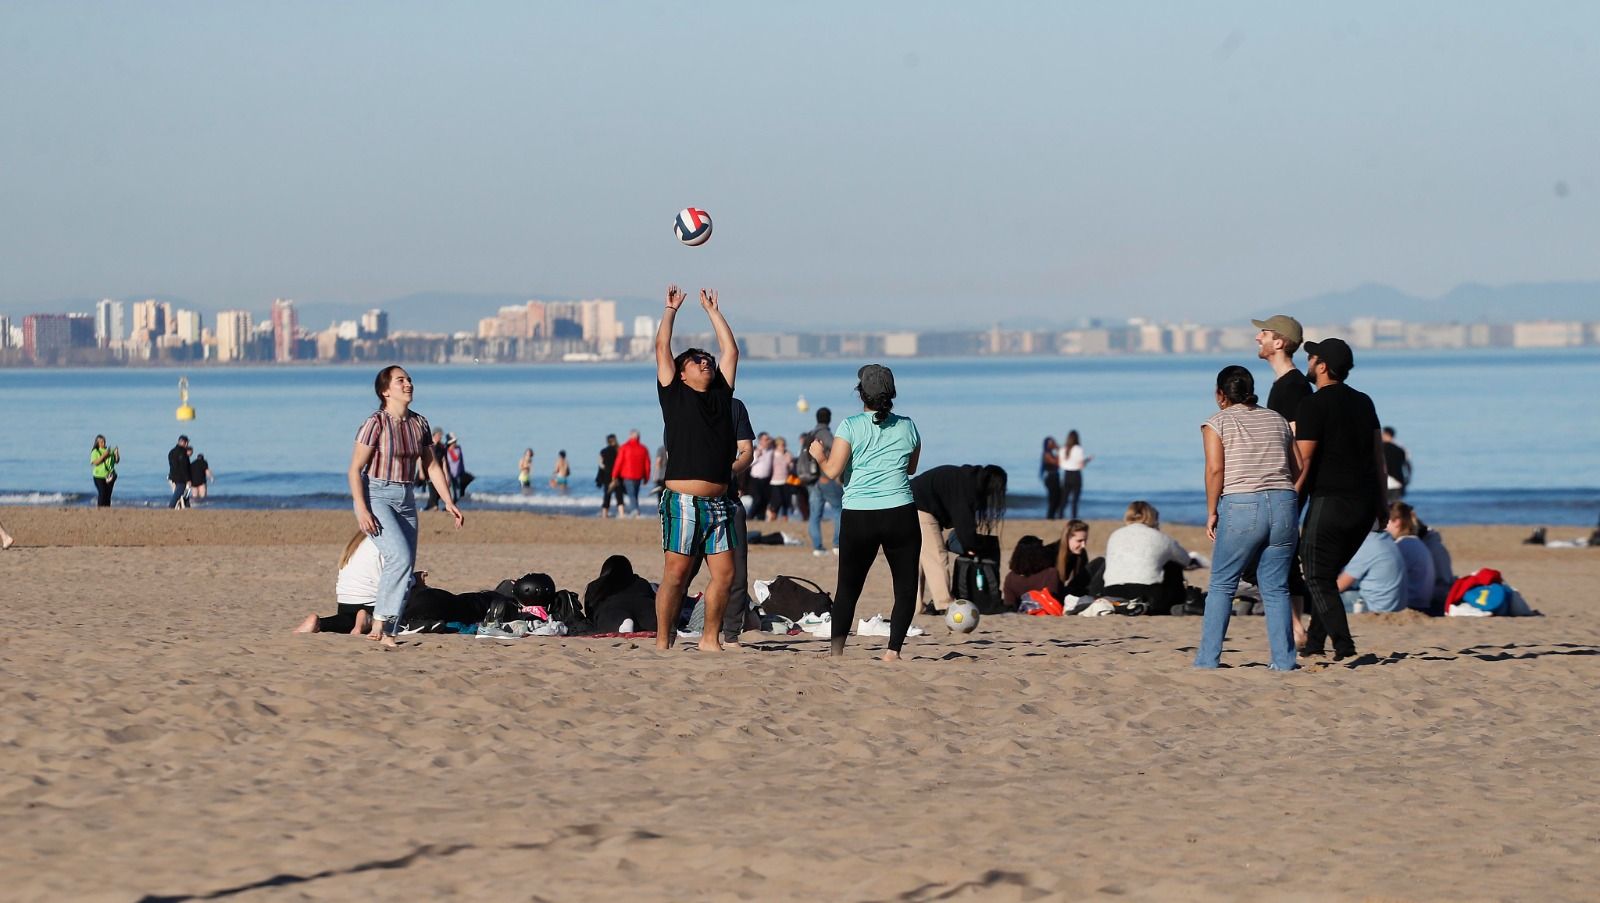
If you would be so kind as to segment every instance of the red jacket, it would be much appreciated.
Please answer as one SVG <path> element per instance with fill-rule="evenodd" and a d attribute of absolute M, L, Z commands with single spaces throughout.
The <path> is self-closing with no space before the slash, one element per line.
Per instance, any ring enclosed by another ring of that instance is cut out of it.
<path fill-rule="evenodd" d="M 622 479 L 648 481 L 650 477 L 651 465 L 651 457 L 647 448 L 639 440 L 631 439 L 619 447 L 612 473 L 612 479 Z"/>

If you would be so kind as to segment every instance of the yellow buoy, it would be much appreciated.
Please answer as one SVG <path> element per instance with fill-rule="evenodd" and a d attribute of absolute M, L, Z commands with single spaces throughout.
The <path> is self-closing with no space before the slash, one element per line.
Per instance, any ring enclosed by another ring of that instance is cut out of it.
<path fill-rule="evenodd" d="M 796 407 L 799 412 L 804 413 L 808 411 L 810 406 L 806 398 L 802 395 L 798 399 L 796 403 Z"/>
<path fill-rule="evenodd" d="M 188 381 L 186 376 L 179 379 L 180 397 L 180 405 L 176 411 L 176 420 L 181 421 L 191 421 L 195 419 L 196 414 L 195 410 L 189 403 Z"/>

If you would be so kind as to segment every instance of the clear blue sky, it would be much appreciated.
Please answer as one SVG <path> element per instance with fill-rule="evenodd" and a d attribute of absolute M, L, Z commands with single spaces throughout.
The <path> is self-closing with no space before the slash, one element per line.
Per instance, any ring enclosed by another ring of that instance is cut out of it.
<path fill-rule="evenodd" d="M 367 303 L 422 290 L 651 297 L 668 281 L 721 287 L 728 311 L 845 325 L 867 319 L 916 325 L 1103 313 L 1210 318 L 1374 280 L 1429 295 L 1459 283 L 1600 279 L 1600 3 L 1405 3 L 492 3 L 11 3 L 0 4 L 0 311 L 62 298 L 168 293 L 211 307 L 263 307 L 272 296 Z M 712 212 L 717 234 L 703 249 L 679 248 L 669 232 L 673 214 L 690 203 Z"/>

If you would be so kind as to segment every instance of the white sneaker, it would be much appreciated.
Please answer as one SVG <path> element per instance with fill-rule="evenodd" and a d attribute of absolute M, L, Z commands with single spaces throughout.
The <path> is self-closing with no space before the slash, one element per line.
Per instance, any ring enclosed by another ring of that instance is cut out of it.
<path fill-rule="evenodd" d="M 828 554 L 826 550 L 818 548 L 820 549 L 813 549 L 812 554 L 815 557 L 826 557 Z"/>
<path fill-rule="evenodd" d="M 619 633 L 629 633 L 634 632 L 635 625 L 633 619 L 629 618 L 620 623 L 618 630 Z"/>
<path fill-rule="evenodd" d="M 857 636 L 882 636 L 886 637 L 891 635 L 891 624 L 880 613 L 869 620 L 858 621 Z M 925 635 L 926 631 L 913 625 L 908 630 L 906 636 L 909 637 Z"/>
<path fill-rule="evenodd" d="M 836 545 L 830 549 L 832 556 L 839 557 L 839 549 Z"/>

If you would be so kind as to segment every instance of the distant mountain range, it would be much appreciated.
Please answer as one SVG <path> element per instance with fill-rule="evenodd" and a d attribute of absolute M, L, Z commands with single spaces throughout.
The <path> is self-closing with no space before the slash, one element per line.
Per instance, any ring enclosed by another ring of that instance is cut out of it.
<path fill-rule="evenodd" d="M 1307 324 L 1342 324 L 1361 317 L 1387 318 L 1413 322 L 1508 322 L 1537 319 L 1600 320 L 1600 282 L 1554 282 L 1550 283 L 1524 283 L 1499 286 L 1464 284 L 1437 298 L 1414 297 L 1388 285 L 1368 283 L 1342 292 L 1328 293 L 1252 314 L 1256 319 L 1283 312 Z"/>
<path fill-rule="evenodd" d="M 1600 282 L 1547 282 L 1498 285 L 1464 284 L 1437 298 L 1414 296 L 1387 285 L 1370 283 L 1252 312 L 1246 316 L 1259 318 L 1285 312 L 1308 324 L 1342 324 L 1365 316 L 1417 322 L 1507 322 L 1532 319 L 1600 320 Z M 301 326 L 318 331 L 334 321 L 355 319 L 372 306 L 389 311 L 392 329 L 434 332 L 474 331 L 480 318 L 491 316 L 502 306 L 521 304 L 539 294 L 479 293 L 428 291 L 370 304 L 310 301 L 298 303 Z M 29 313 L 92 312 L 97 299 L 71 298 L 6 311 L 16 322 Z M 635 316 L 658 316 L 661 301 L 655 298 L 618 297 L 618 316 L 629 329 Z M 774 319 L 753 319 L 740 316 L 739 329 L 746 332 L 791 331 L 799 324 Z M 1014 329 L 1055 329 L 1067 324 L 1044 317 L 1026 315 L 1004 318 L 1004 326 Z M 203 304 L 172 296 L 143 295 L 122 299 L 130 302 L 152 297 L 209 314 L 238 305 Z M 248 307 L 258 319 L 266 316 L 270 299 Z M 931 328 L 987 329 L 991 321 Z M 857 322 L 852 326 L 860 331 L 892 328 L 879 323 Z M 544 300 L 578 300 L 550 296 Z M 1095 316 L 1111 320 L 1107 311 Z M 1241 318 L 1228 317 L 1226 322 L 1235 323 Z"/>

